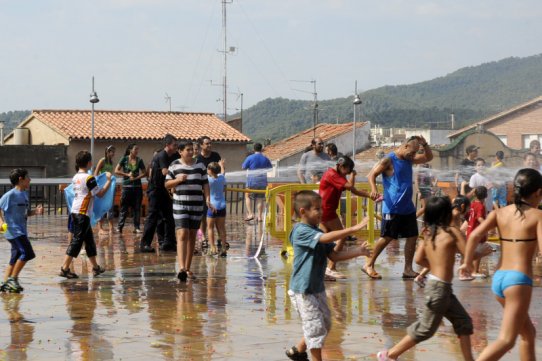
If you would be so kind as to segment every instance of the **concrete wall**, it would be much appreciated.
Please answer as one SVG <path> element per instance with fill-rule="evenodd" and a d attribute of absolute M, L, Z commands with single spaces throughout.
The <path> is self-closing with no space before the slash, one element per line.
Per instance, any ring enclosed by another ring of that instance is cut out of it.
<path fill-rule="evenodd" d="M 355 139 L 356 145 L 356 153 L 369 147 L 370 147 L 370 124 L 366 123 L 364 126 L 356 128 L 356 135 Z M 335 143 L 340 153 L 346 154 L 351 156 L 352 148 L 352 133 L 348 132 L 337 137 L 331 140 L 326 141 L 326 143 Z"/>
<path fill-rule="evenodd" d="M 163 141 L 133 141 L 129 140 L 117 141 L 110 141 L 96 140 L 94 145 L 95 153 L 93 156 L 95 165 L 98 160 L 104 156 L 105 149 L 110 145 L 115 146 L 116 152 L 114 160 L 117 162 L 121 159 L 128 145 L 135 142 L 139 147 L 139 157 L 148 165 L 152 159 L 154 150 L 164 148 Z M 226 159 L 226 166 L 228 171 L 240 170 L 243 161 L 247 155 L 246 144 L 213 142 L 212 149 L 220 154 L 222 158 Z M 68 151 L 68 163 L 71 171 L 75 166 L 75 157 L 78 152 L 82 150 L 90 150 L 90 140 L 76 140 L 71 142 Z"/>
<path fill-rule="evenodd" d="M 10 146 L 4 146 L 0 147 L 0 159 L 2 159 L 0 167 L 0 177 L 5 179 L 13 168 L 27 168 L 31 177 L 35 178 L 42 177 L 48 177 L 52 178 L 61 177 L 67 177 L 73 175 L 71 170 L 68 166 L 67 151 L 67 147 L 63 145 L 50 146 L 46 145 L 12 145 Z"/>

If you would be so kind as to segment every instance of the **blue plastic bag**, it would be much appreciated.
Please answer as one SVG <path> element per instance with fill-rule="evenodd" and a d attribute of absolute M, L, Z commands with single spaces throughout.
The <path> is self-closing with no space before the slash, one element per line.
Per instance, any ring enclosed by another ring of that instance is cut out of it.
<path fill-rule="evenodd" d="M 93 211 L 90 216 L 91 220 L 91 225 L 95 226 L 100 219 L 112 208 L 114 199 L 116 180 L 113 175 L 111 178 L 111 184 L 109 188 L 105 194 L 101 197 L 94 197 L 93 206 Z M 73 189 L 73 184 L 71 184 L 64 189 L 64 194 L 66 201 L 69 213 L 71 213 L 71 209 L 72 205 L 75 195 Z M 105 172 L 95 177 L 99 188 L 103 187 L 107 181 Z"/>

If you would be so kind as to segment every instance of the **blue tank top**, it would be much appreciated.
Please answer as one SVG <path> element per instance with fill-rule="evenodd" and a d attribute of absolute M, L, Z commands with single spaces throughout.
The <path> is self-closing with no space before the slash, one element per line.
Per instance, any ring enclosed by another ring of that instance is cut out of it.
<path fill-rule="evenodd" d="M 386 156 L 391 160 L 393 167 L 393 175 L 388 177 L 383 174 L 382 175 L 384 191 L 383 214 L 400 214 L 404 215 L 414 213 L 416 209 L 412 200 L 413 192 L 413 188 L 412 184 L 413 180 L 413 175 L 412 162 L 408 160 L 402 160 L 398 158 L 394 151 Z"/>

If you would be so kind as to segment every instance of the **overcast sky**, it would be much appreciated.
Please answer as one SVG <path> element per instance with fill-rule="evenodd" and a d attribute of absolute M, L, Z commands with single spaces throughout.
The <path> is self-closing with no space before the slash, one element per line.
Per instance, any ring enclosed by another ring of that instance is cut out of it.
<path fill-rule="evenodd" d="M 522 57 L 541 53 L 542 7 L 540 0 L 456 0 L 452 1 L 408 0 L 235 0 L 227 5 L 228 23 L 228 46 L 236 47 L 235 52 L 228 56 L 228 113 L 234 113 L 241 101 L 235 93 L 244 92 L 244 109 L 268 97 L 311 99 L 312 84 L 292 80 L 315 81 L 319 99 L 328 99 L 352 95 L 355 79 L 361 91 L 385 85 L 410 84 L 442 76 L 460 68 L 513 56 Z M 169 108 L 164 99 L 166 92 L 172 99 L 172 110 L 221 113 L 223 55 L 221 0 L 28 0 L 22 1 L 0 0 L 0 111 L 35 109 L 88 109 L 92 75 L 96 77 L 96 90 L 100 98 L 97 109 L 165 110 Z"/>

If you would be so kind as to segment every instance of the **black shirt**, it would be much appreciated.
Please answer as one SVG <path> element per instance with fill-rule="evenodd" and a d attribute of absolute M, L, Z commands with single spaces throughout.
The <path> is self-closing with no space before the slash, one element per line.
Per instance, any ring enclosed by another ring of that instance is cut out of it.
<path fill-rule="evenodd" d="M 460 176 L 463 180 L 468 182 L 472 176 L 472 175 L 476 173 L 476 169 L 475 168 L 476 162 L 467 158 L 466 158 L 461 161 L 460 165 L 459 174 Z"/>
<path fill-rule="evenodd" d="M 197 155 L 196 160 L 199 164 L 200 162 L 204 164 L 204 165 L 206 169 L 208 165 L 213 162 L 217 162 L 221 160 L 221 156 L 216 152 L 212 151 L 209 157 L 203 157 L 201 154 L 201 153 Z"/>
<path fill-rule="evenodd" d="M 155 155 L 155 156 L 151 162 L 151 177 L 148 186 L 148 190 L 165 190 L 165 178 L 166 176 L 162 174 L 162 169 L 167 169 L 171 163 L 175 160 L 180 158 L 179 152 L 175 152 L 170 157 L 164 149 Z"/>

